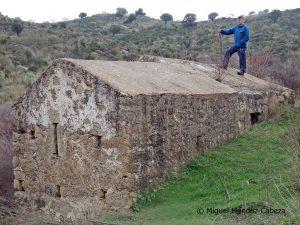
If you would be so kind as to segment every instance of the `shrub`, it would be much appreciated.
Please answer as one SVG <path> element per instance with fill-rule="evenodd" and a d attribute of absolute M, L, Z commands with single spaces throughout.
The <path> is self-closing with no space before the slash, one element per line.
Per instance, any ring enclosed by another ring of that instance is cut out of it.
<path fill-rule="evenodd" d="M 60 22 L 59 25 L 59 27 L 63 29 L 67 28 L 67 22 Z"/>
<path fill-rule="evenodd" d="M 92 52 L 98 50 L 99 48 L 99 46 L 97 40 L 93 39 L 89 45 L 90 52 L 91 50 Z"/>
<path fill-rule="evenodd" d="M 18 35 L 16 36 L 19 36 L 23 30 L 24 26 L 23 23 L 20 19 L 15 19 L 17 20 L 14 20 L 11 26 L 12 31 Z"/>
<path fill-rule="evenodd" d="M 5 45 L 9 39 L 9 36 L 0 35 L 0 43 L 1 45 Z"/>
<path fill-rule="evenodd" d="M 13 73 L 15 69 L 14 65 L 11 60 L 11 59 L 3 55 L 0 55 L 0 64 L 2 68 L 0 68 L 4 71 L 5 77 L 5 78 L 9 78 L 12 73 Z"/>
<path fill-rule="evenodd" d="M 37 54 L 33 54 L 32 58 L 31 59 L 31 67 L 30 65 L 29 70 L 36 72 L 36 71 L 42 67 L 47 65 L 47 59 L 44 58 L 42 54 L 38 53 Z"/>
<path fill-rule="evenodd" d="M 248 15 L 250 16 L 255 15 L 256 12 L 254 11 L 250 11 Z"/>
<path fill-rule="evenodd" d="M 19 39 L 15 41 L 19 41 L 17 42 L 21 43 L 27 46 L 38 46 L 40 47 L 44 45 L 46 40 L 46 39 L 41 37 L 40 34 L 36 33 L 30 33 L 25 35 L 24 35 L 18 38 Z"/>
<path fill-rule="evenodd" d="M 123 59 L 127 61 L 134 61 L 138 59 L 139 57 L 139 55 L 135 53 L 129 53 L 124 55 L 123 54 Z"/>
<path fill-rule="evenodd" d="M 127 24 L 132 23 L 135 19 L 136 21 L 136 15 L 134 14 L 130 14 L 127 19 L 124 23 Z"/>
<path fill-rule="evenodd" d="M 58 28 L 58 24 L 56 23 L 52 23 L 51 26 L 51 28 L 55 28 L 53 29 Z"/>
<path fill-rule="evenodd" d="M 260 12 L 257 14 L 262 15 L 269 13 L 269 9 L 266 9 L 262 11 L 258 11 Z"/>
<path fill-rule="evenodd" d="M 268 15 L 268 16 L 273 22 L 277 22 L 278 19 L 282 14 L 280 10 L 275 10 L 271 11 Z"/>
<path fill-rule="evenodd" d="M 121 32 L 121 26 L 119 25 L 111 25 L 109 29 L 109 30 L 113 35 L 117 34 Z"/>

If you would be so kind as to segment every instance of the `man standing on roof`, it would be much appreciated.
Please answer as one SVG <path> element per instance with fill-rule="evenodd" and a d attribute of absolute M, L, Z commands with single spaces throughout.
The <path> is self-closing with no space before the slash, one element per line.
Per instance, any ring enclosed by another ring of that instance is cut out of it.
<path fill-rule="evenodd" d="M 237 25 L 233 27 L 230 29 L 222 29 L 221 28 L 220 33 L 224 35 L 234 35 L 234 46 L 230 47 L 226 52 L 224 56 L 222 68 L 227 69 L 230 57 L 235 53 L 237 52 L 239 57 L 239 61 L 240 71 L 237 72 L 238 75 L 243 75 L 246 71 L 246 53 L 247 43 L 249 39 L 249 30 L 248 26 L 244 24 L 244 16 L 239 16 L 236 20 Z"/>

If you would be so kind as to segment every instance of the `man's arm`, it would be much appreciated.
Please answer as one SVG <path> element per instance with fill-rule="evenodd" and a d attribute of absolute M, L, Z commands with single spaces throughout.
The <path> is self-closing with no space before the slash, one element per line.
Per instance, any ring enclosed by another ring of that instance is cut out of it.
<path fill-rule="evenodd" d="M 229 28 L 231 29 L 222 29 L 221 28 L 220 33 L 226 35 L 230 35 L 234 33 L 234 28 Z"/>
<path fill-rule="evenodd" d="M 244 36 L 241 40 L 241 45 L 244 45 L 248 42 L 250 34 L 249 36 L 249 28 L 247 27 L 245 27 L 244 34 Z"/>

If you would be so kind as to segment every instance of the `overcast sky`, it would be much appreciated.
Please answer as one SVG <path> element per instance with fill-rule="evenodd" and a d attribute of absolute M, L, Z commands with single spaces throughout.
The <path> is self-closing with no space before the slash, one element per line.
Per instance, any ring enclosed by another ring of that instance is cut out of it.
<path fill-rule="evenodd" d="M 125 7 L 129 12 L 133 12 L 139 7 L 143 8 L 147 15 L 155 18 L 159 18 L 161 14 L 167 12 L 172 14 L 175 20 L 181 20 L 186 13 L 195 13 L 198 20 L 206 20 L 209 13 L 214 11 L 220 14 L 220 16 L 228 16 L 232 14 L 235 16 L 242 14 L 248 14 L 249 11 L 260 11 L 266 8 L 270 10 L 275 9 L 283 10 L 287 9 L 300 8 L 300 0 L 216 0 L 207 0 L 203 1 L 199 0 L 0 0 L 0 11 L 1 13 L 10 17 L 20 17 L 24 20 L 34 20 L 35 22 L 52 21 L 59 21 L 64 18 L 73 19 L 77 17 L 80 12 L 85 12 L 90 15 L 106 12 L 115 12 L 116 7 Z"/>

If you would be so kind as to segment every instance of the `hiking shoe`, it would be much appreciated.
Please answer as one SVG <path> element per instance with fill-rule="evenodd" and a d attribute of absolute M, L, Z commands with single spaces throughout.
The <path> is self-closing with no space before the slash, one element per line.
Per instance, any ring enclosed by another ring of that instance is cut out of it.
<path fill-rule="evenodd" d="M 243 71 L 238 71 L 237 74 L 243 76 L 245 72 Z"/>

